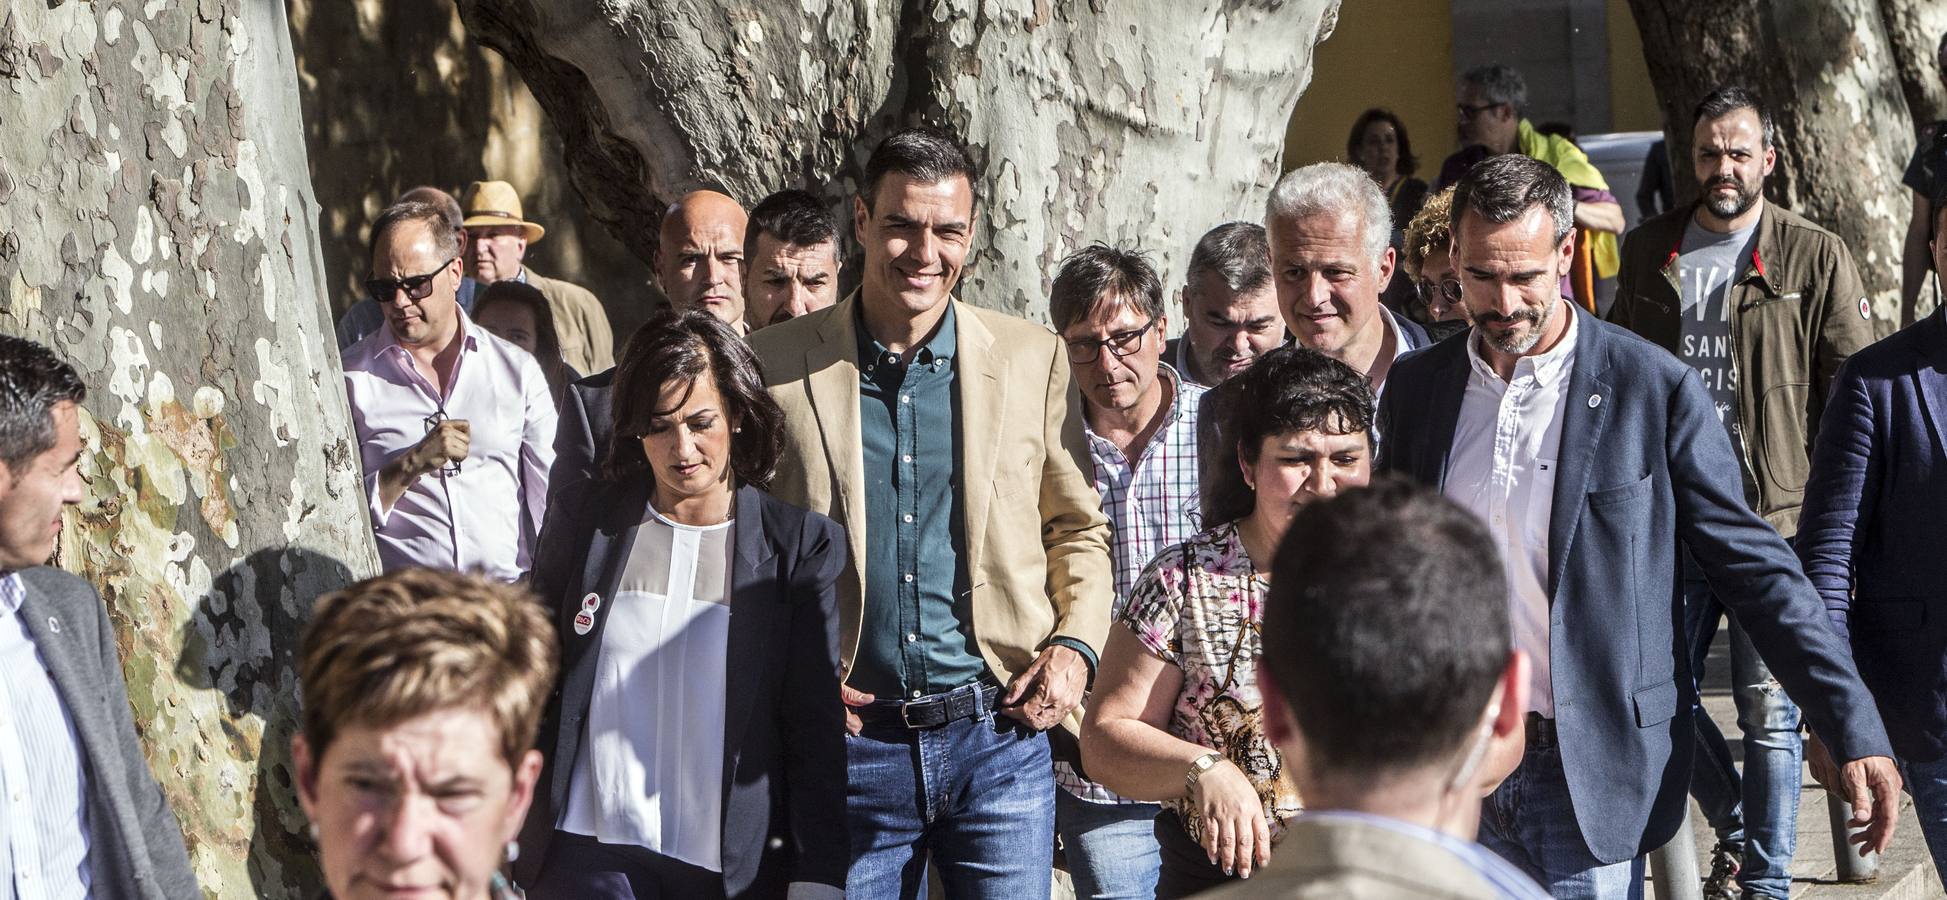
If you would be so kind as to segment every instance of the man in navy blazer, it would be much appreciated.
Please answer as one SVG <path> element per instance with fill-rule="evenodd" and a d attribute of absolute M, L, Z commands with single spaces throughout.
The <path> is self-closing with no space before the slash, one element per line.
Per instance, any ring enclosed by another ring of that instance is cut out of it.
<path fill-rule="evenodd" d="M 1527 724 L 1530 741 L 1520 767 L 1484 803 L 1481 839 L 1561 898 L 1639 896 L 1643 853 L 1662 844 L 1682 825 L 1690 777 L 1693 687 L 1683 630 L 1678 554 L 1687 545 L 1724 604 L 1746 624 L 1755 645 L 1844 766 L 1843 784 L 1870 846 L 1884 847 L 1892 834 L 1901 782 L 1879 715 L 1810 583 L 1781 536 L 1748 508 L 1728 438 L 1696 373 L 1670 353 L 1585 313 L 1558 295 L 1557 283 L 1573 255 L 1573 199 L 1568 184 L 1549 166 L 1515 153 L 1482 162 L 1459 184 L 1453 207 L 1456 263 L 1473 328 L 1396 363 L 1379 411 L 1380 469 L 1401 472 L 1440 489 L 1487 521 L 1507 565 L 1515 643 L 1534 660 Z"/>
<path fill-rule="evenodd" d="M 1938 871 L 1947 859 L 1947 687 L 1947 553 L 1947 450 L 1947 310 L 1938 309 L 1929 317 L 1855 354 L 1839 371 L 1816 439 L 1796 550 L 1842 641 L 1848 642 L 1887 728 Z M 1934 269 L 1947 265 L 1946 204 L 1936 203 L 1931 248 Z M 1820 764 L 1818 747 L 1807 753 Z"/>

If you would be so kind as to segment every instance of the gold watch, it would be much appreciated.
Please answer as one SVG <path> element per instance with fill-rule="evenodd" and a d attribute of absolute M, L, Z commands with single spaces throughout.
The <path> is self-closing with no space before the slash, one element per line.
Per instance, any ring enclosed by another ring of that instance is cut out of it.
<path fill-rule="evenodd" d="M 1196 787 L 1202 775 L 1225 758 L 1220 752 L 1213 750 L 1198 757 L 1192 762 L 1190 768 L 1185 777 L 1186 790 L 1189 795 L 1194 796 Z"/>

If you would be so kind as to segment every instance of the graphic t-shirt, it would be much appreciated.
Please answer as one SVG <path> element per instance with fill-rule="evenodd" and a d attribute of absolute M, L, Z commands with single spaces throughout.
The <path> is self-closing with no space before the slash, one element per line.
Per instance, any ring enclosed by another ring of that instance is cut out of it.
<path fill-rule="evenodd" d="M 1729 301 L 1730 288 L 1749 256 L 1757 225 L 1727 234 L 1707 230 L 1693 221 L 1687 226 L 1679 251 L 1678 270 L 1682 307 L 1680 356 L 1698 371 L 1741 459 L 1743 452 L 1738 411 Z"/>

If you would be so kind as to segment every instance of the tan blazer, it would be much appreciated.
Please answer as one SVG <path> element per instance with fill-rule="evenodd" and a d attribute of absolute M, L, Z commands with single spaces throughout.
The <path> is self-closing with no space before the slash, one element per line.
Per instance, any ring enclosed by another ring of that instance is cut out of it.
<path fill-rule="evenodd" d="M 614 367 L 614 337 L 604 309 L 592 292 L 569 282 L 548 278 L 528 267 L 524 267 L 527 282 L 542 292 L 549 302 L 564 360 L 581 375 L 586 376 Z"/>
<path fill-rule="evenodd" d="M 1245 879 L 1197 895 L 1208 900 L 1503 900 L 1508 896 L 1456 855 L 1436 844 L 1380 825 L 1332 818 L 1309 818 L 1302 815 L 1292 821 L 1266 867 Z M 1537 886 L 1532 896 L 1545 896 Z"/>
<path fill-rule="evenodd" d="M 956 484 L 964 496 L 964 563 L 973 586 L 971 601 L 975 640 L 990 670 L 1003 684 L 1027 667 L 1051 637 L 1078 638 L 1100 653 L 1106 639 L 1113 591 L 1107 543 L 1109 531 L 1091 476 L 1079 395 L 1070 385 L 1069 369 L 1059 339 L 1042 325 L 954 300 L 958 337 L 957 370 L 962 456 Z M 784 452 L 769 491 L 779 498 L 829 516 L 846 528 L 851 553 L 838 587 L 841 662 L 848 677 L 857 651 L 863 605 L 862 566 L 866 555 L 864 473 L 859 421 L 860 398 L 855 293 L 833 307 L 753 332 L 749 338 L 765 369 L 766 381 L 786 417 Z M 1078 730 L 1079 714 L 1066 724 Z"/>

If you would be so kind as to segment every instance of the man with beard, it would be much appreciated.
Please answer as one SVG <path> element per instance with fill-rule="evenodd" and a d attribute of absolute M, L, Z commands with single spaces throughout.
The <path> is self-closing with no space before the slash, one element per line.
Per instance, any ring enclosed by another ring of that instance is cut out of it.
<path fill-rule="evenodd" d="M 1693 758 L 1695 686 L 1683 617 L 1679 556 L 1687 550 L 1726 608 L 1734 612 L 1843 769 L 1841 783 L 1868 850 L 1886 847 L 1896 819 L 1901 782 L 1880 717 L 1820 598 L 1778 531 L 1747 504 L 1740 482 L 1751 453 L 1735 451 L 1695 367 L 1572 305 L 1556 287 L 1575 252 L 1570 185 L 1554 168 L 1526 156 L 1510 154 L 1484 161 L 1459 182 L 1453 203 L 1454 257 L 1473 330 L 1396 362 L 1377 417 L 1383 441 L 1377 467 L 1436 486 L 1486 521 L 1507 564 L 1514 642 L 1533 661 L 1525 758 L 1482 809 L 1482 842 L 1530 874 L 1556 898 L 1640 897 L 1643 854 L 1667 841 L 1683 825 Z M 1809 386 L 1777 383 L 1768 399 L 1809 401 Z M 1799 297 L 1755 304 L 1797 318 Z M 1765 258 L 1762 279 L 1803 274 Z M 1731 156 L 1738 139 L 1713 136 L 1710 145 Z M 1700 119 L 1720 120 L 1736 108 L 1711 107 Z M 1740 329 L 1783 328 L 1753 320 Z M 1804 293 L 1808 280 L 1782 285 Z"/>
<path fill-rule="evenodd" d="M 1795 536 L 1811 444 L 1824 409 L 1831 381 L 1845 358 L 1875 340 L 1875 329 L 1863 287 L 1843 241 L 1821 228 L 1764 200 L 1762 187 L 1776 160 L 1772 119 L 1756 97 L 1740 87 L 1725 87 L 1707 96 L 1694 113 L 1693 167 L 1704 195 L 1694 205 L 1653 218 L 1628 236 L 1611 320 L 1674 352 L 1699 373 L 1737 456 L 1745 501 L 1788 540 Z M 1742 783 L 1720 731 L 1700 707 L 1694 710 L 1698 740 L 1694 793 L 1718 837 L 1706 894 L 1724 898 L 1733 875 L 1747 896 L 1784 898 L 1789 890 L 1802 757 L 1798 711 L 1756 653 L 1743 626 L 1733 617 L 1730 638 L 1732 678 L 1745 751 Z M 1698 679 L 1723 610 L 1694 562 L 1685 562 L 1684 586 L 1692 665 Z"/>

